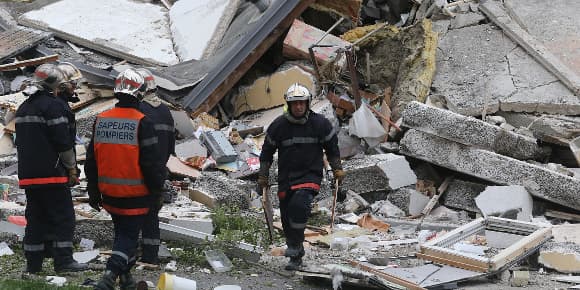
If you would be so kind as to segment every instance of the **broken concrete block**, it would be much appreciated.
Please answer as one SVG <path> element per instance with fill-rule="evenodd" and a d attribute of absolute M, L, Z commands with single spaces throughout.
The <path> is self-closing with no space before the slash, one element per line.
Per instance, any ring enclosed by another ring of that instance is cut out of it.
<path fill-rule="evenodd" d="M 536 197 L 548 200 L 573 209 L 580 210 L 580 201 L 575 194 L 580 191 L 580 180 L 541 167 L 488 151 L 467 146 L 415 130 L 409 130 L 401 141 L 401 153 L 416 158 L 441 166 L 502 185 L 523 185 L 529 193 Z"/>
<path fill-rule="evenodd" d="M 475 203 L 475 199 L 479 194 L 485 190 L 486 185 L 482 184 L 455 179 L 451 181 L 447 189 L 443 195 L 440 200 L 441 204 L 442 204 L 448 207 L 473 212 L 479 212 L 479 211 Z"/>
<path fill-rule="evenodd" d="M 171 110 L 170 112 L 174 120 L 175 130 L 182 136 L 186 138 L 192 137 L 195 130 L 193 123 L 193 121 L 185 111 L 177 111 Z"/>
<path fill-rule="evenodd" d="M 214 229 L 213 224 L 211 219 L 193 218 L 184 219 L 186 218 L 181 218 L 179 219 L 169 219 L 168 224 L 177 226 L 190 229 L 208 234 L 212 234 Z"/>
<path fill-rule="evenodd" d="M 572 139 L 579 135 L 576 129 L 580 127 L 580 118 L 569 116 L 555 116 L 547 115 L 535 116 L 530 114 L 526 114 L 509 112 L 498 112 L 498 114 L 505 118 L 508 123 L 516 127 L 525 127 L 530 129 L 536 137 L 544 141 L 561 145 L 568 146 L 568 142 L 561 141 L 561 139 Z"/>
<path fill-rule="evenodd" d="M 247 87 L 240 87 L 235 97 L 234 112 L 234 116 L 239 116 L 245 112 L 271 108 L 285 104 L 284 98 L 284 94 L 290 85 L 294 83 L 300 83 L 308 88 L 312 93 L 316 93 L 315 81 L 313 76 L 298 66 L 283 66 L 277 71 L 270 75 L 259 78 L 251 85 Z"/>
<path fill-rule="evenodd" d="M 211 198 L 211 204 L 206 204 L 208 207 L 223 206 L 234 207 L 240 209 L 246 209 L 249 205 L 250 190 L 255 188 L 255 184 L 235 179 L 230 179 L 220 172 L 204 172 L 195 182 L 193 192 L 200 192 Z M 190 199 L 204 203 L 204 200 L 196 200 L 190 191 Z"/>
<path fill-rule="evenodd" d="M 540 263 L 546 267 L 564 273 L 580 273 L 580 245 L 571 242 L 561 243 L 550 242 L 545 244 L 540 250 L 538 261 Z"/>
<path fill-rule="evenodd" d="M 491 216 L 505 217 L 506 212 L 513 210 L 517 210 L 517 220 L 530 222 L 532 218 L 533 201 L 531 196 L 523 186 L 512 185 L 514 186 L 488 186 L 475 200 L 477 206 L 481 211 L 484 217 Z"/>
<path fill-rule="evenodd" d="M 386 217 L 402 217 L 406 215 L 405 212 L 387 200 L 381 200 L 376 202 L 371 205 L 372 211 L 374 214 L 378 214 L 383 216 Z"/>
<path fill-rule="evenodd" d="M 176 52 L 181 61 L 198 60 L 207 58 L 213 54 L 219 45 L 237 11 L 241 1 L 237 0 L 181 0 L 173 4 L 169 12 L 170 27 Z"/>
<path fill-rule="evenodd" d="M 452 210 L 444 206 L 438 206 L 437 208 L 433 209 L 427 218 L 432 221 L 444 221 L 455 222 L 459 221 L 460 217 L 460 213 L 454 210 Z"/>
<path fill-rule="evenodd" d="M 419 192 L 413 189 L 403 188 L 392 192 L 388 195 L 387 200 L 402 210 L 407 214 L 412 216 L 420 214 L 427 204 L 429 202 L 430 198 Z"/>
<path fill-rule="evenodd" d="M 416 176 L 403 156 L 387 153 L 389 154 L 368 155 L 361 159 L 351 159 L 343 162 L 343 167 L 346 172 L 346 176 L 341 187 L 346 190 L 350 189 L 360 194 L 369 192 L 382 191 L 390 189 L 395 189 L 416 183 Z"/>
<path fill-rule="evenodd" d="M 347 130 L 349 129 L 341 128 L 337 135 L 338 139 L 340 155 L 341 158 L 346 158 L 351 157 L 364 152 L 364 148 L 361 143 L 361 141 L 358 137 L 349 135 Z"/>
<path fill-rule="evenodd" d="M 466 145 L 474 146 L 518 159 L 524 160 L 529 159 L 543 159 L 546 155 L 545 150 L 538 146 L 536 139 L 504 130 L 499 127 L 474 118 L 461 115 L 450 111 L 428 106 L 417 102 L 412 102 L 407 105 L 402 115 L 403 121 L 403 126 L 409 127 L 456 142 Z"/>
<path fill-rule="evenodd" d="M 529 271 L 513 271 L 512 273 L 511 282 L 511 286 L 514 287 L 524 287 L 528 285 L 530 277 L 530 275 Z"/>

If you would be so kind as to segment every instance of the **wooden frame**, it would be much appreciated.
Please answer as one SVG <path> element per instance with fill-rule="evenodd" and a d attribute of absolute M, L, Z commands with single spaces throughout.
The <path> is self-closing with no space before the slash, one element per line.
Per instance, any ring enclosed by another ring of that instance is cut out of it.
<path fill-rule="evenodd" d="M 523 258 L 531 253 L 552 236 L 551 230 L 551 226 L 542 226 L 526 222 L 501 218 L 491 217 L 486 218 L 481 218 L 456 229 L 442 236 L 427 242 L 421 246 L 420 251 L 417 255 L 419 258 L 468 270 L 489 273 L 495 272 L 507 265 Z M 498 232 L 509 233 L 524 236 L 521 240 L 502 250 L 496 255 L 490 258 L 474 256 L 462 253 L 449 248 L 452 245 L 470 236 L 486 230 Z"/>

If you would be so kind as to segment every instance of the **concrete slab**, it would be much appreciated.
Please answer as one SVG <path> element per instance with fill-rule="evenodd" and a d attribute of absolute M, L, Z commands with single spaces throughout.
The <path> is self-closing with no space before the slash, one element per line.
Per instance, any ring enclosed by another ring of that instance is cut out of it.
<path fill-rule="evenodd" d="M 552 233 L 554 237 L 554 241 L 559 242 L 572 242 L 580 245 L 580 224 L 565 224 L 561 225 L 556 225 L 552 227 Z"/>
<path fill-rule="evenodd" d="M 181 61 L 198 60 L 211 56 L 215 51 L 231 22 L 240 4 L 240 0 L 182 0 L 174 3 L 169 11 L 169 19 L 171 31 L 176 52 Z"/>
<path fill-rule="evenodd" d="M 552 1 L 532 0 L 506 0 L 505 5 L 506 9 L 509 13 L 526 31 L 544 44 L 548 50 L 561 59 L 561 61 L 578 74 L 580 74 L 580 20 L 577 16 L 577 12 L 580 11 L 580 2 L 575 1 L 557 0 Z"/>
<path fill-rule="evenodd" d="M 345 190 L 351 190 L 360 194 L 369 192 L 380 191 L 391 189 L 395 189 L 416 183 L 416 176 L 403 156 L 387 153 L 389 154 L 368 155 L 360 159 L 351 159 L 343 162 L 343 167 L 347 174 L 345 179 L 341 187 Z"/>
<path fill-rule="evenodd" d="M 580 180 L 560 174 L 542 167 L 524 162 L 488 151 L 463 145 L 435 136 L 415 130 L 409 130 L 401 141 L 401 153 L 416 158 L 441 166 L 486 180 L 503 185 L 522 185 L 535 197 L 542 198 L 573 209 L 580 210 L 580 201 L 575 197 L 575 193 L 580 191 Z"/>
<path fill-rule="evenodd" d="M 432 94 L 445 96 L 448 108 L 453 111 L 464 115 L 473 116 L 481 116 L 485 108 L 486 113 L 491 113 L 501 110 L 571 114 L 578 114 L 578 100 L 573 98 L 574 94 L 569 90 L 548 71 L 520 48 L 511 40 L 504 35 L 502 31 L 487 24 L 450 30 L 441 38 L 437 58 L 437 73 L 434 77 Z"/>
<path fill-rule="evenodd" d="M 491 216 L 496 216 L 500 217 L 507 212 L 511 210 L 518 210 L 517 220 L 529 222 L 532 218 L 533 201 L 531 196 L 524 187 L 515 185 L 516 186 L 488 186 L 475 200 L 476 204 L 481 211 L 484 217 Z"/>
<path fill-rule="evenodd" d="M 36 10 L 30 11 L 22 15 L 18 21 L 22 24 L 41 29 L 49 29 L 62 38 L 118 57 L 145 64 L 168 65 L 179 63 L 174 51 L 168 24 L 167 10 L 161 6 L 147 3 L 125 0 L 103 0 L 96 2 L 84 2 L 72 0 L 62 0 Z"/>
<path fill-rule="evenodd" d="M 255 183 L 251 183 L 226 177 L 222 172 L 202 172 L 201 176 L 196 181 L 194 185 L 194 189 L 205 193 L 214 198 L 214 206 L 219 205 L 226 205 L 230 207 L 236 207 L 240 209 L 245 209 L 249 207 L 250 190 L 255 188 Z"/>
<path fill-rule="evenodd" d="M 573 243 L 559 243 L 551 242 L 545 244 L 540 250 L 540 254 L 538 260 L 538 262 L 548 268 L 556 270 L 562 273 L 580 273 L 580 245 Z"/>
<path fill-rule="evenodd" d="M 481 192 L 485 190 L 486 185 L 478 183 L 470 182 L 462 180 L 453 180 L 449 185 L 447 189 L 439 201 L 444 205 L 451 208 L 469 211 L 472 212 L 479 212 L 479 211 L 475 203 L 475 199 Z"/>
<path fill-rule="evenodd" d="M 202 145 L 201 141 L 197 139 L 191 139 L 191 140 L 175 145 L 175 152 L 177 157 L 186 159 L 190 157 L 197 156 L 207 157 L 208 152 L 206 147 Z"/>
<path fill-rule="evenodd" d="M 468 12 L 470 13 L 464 13 L 458 14 L 453 18 L 452 19 L 450 24 L 449 29 L 457 29 L 465 27 L 477 25 L 481 22 L 485 20 L 485 16 L 484 16 L 480 13 Z"/>
<path fill-rule="evenodd" d="M 466 145 L 474 146 L 518 159 L 544 159 L 547 154 L 541 147 L 537 145 L 537 140 L 527 136 L 504 130 L 498 126 L 493 125 L 471 117 L 468 117 L 446 110 L 428 106 L 424 104 L 416 102 L 411 102 L 406 107 L 402 115 L 403 121 L 403 126 L 409 127 Z"/>
<path fill-rule="evenodd" d="M 538 116 L 509 112 L 498 112 L 498 115 L 502 116 L 510 124 L 518 128 L 521 127 L 529 128 L 535 136 L 543 141 L 565 146 L 569 146 L 566 140 L 570 140 L 580 135 L 577 128 L 580 128 L 580 117 L 564 116 L 542 115 Z"/>

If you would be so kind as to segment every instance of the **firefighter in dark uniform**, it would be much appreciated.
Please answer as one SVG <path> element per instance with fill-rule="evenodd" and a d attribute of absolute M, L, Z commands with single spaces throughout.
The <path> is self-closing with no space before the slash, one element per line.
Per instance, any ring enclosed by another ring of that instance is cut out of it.
<path fill-rule="evenodd" d="M 136 284 L 130 272 L 131 268 L 135 265 L 139 234 L 149 211 L 159 199 L 164 180 L 164 168 L 158 148 L 158 138 L 155 133 L 153 122 L 137 109 L 145 91 L 144 78 L 132 68 L 120 73 L 116 80 L 114 92 L 119 101 L 114 108 L 97 115 L 92 139 L 87 150 L 85 169 L 88 181 L 89 203 L 96 211 L 102 207 L 111 214 L 114 226 L 114 237 L 112 254 L 107 263 L 105 273 L 95 286 L 95 289 L 114 289 L 118 278 L 121 289 L 135 289 Z"/>
<path fill-rule="evenodd" d="M 25 189 L 27 201 L 25 213 L 27 223 L 23 244 L 26 261 L 26 273 L 36 273 L 42 270 L 42 264 L 46 252 L 54 257 L 54 269 L 58 272 L 81 271 L 88 269 L 88 265 L 77 263 L 73 258 L 73 236 L 75 224 L 75 215 L 70 190 L 78 181 L 78 173 L 76 169 L 76 157 L 74 153 L 65 108 L 53 95 L 58 86 L 65 78 L 63 73 L 53 64 L 43 64 L 36 69 L 32 83 L 22 92 L 29 97 L 17 109 L 15 122 L 18 159 L 18 174 L 20 187 Z"/>
<path fill-rule="evenodd" d="M 141 112 L 154 122 L 154 126 L 159 143 L 160 154 L 162 163 L 166 164 L 170 156 L 175 154 L 175 138 L 174 121 L 169 109 L 156 95 L 156 85 L 154 77 L 151 72 L 145 69 L 136 69 L 144 78 L 146 86 L 145 96 L 139 107 Z M 152 264 L 159 264 L 158 254 L 160 243 L 159 219 L 158 214 L 161 208 L 156 207 L 151 210 L 147 216 L 143 227 L 141 247 L 142 251 L 141 262 Z M 172 199 L 169 186 L 171 185 L 167 180 L 164 185 L 163 194 L 164 202 L 169 203 Z"/>
<path fill-rule="evenodd" d="M 301 266 L 304 253 L 303 245 L 305 228 L 311 213 L 311 204 L 314 196 L 318 193 L 323 175 L 323 154 L 326 153 L 327 158 L 333 170 L 333 175 L 340 183 L 343 179 L 345 174 L 341 166 L 337 135 L 331 124 L 325 117 L 310 110 L 311 94 L 305 86 L 297 83 L 289 87 L 284 96 L 288 106 L 283 115 L 278 117 L 268 128 L 260 157 L 260 167 L 258 183 L 261 188 L 267 188 L 270 168 L 275 151 L 278 150 L 278 164 L 278 193 L 283 229 L 286 239 L 287 249 L 284 256 L 291 258 L 285 270 L 296 270 Z"/>

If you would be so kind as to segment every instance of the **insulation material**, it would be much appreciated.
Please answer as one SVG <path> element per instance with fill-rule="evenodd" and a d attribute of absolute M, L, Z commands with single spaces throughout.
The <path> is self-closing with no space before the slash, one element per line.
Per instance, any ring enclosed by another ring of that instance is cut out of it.
<path fill-rule="evenodd" d="M 178 63 L 178 58 L 174 52 L 168 23 L 167 10 L 161 6 L 129 0 L 109 0 L 91 1 L 63 0 L 26 13 L 18 20 L 23 24 L 53 31 L 59 36 L 77 43 L 99 50 L 104 50 L 112 54 L 114 50 L 117 57 L 122 54 L 131 55 L 150 63 L 165 65 L 170 65 Z"/>
<path fill-rule="evenodd" d="M 262 77 L 258 79 L 249 87 L 241 88 L 239 93 L 235 98 L 235 110 L 234 115 L 238 116 L 245 112 L 271 108 L 285 104 L 284 97 L 286 91 L 293 83 L 299 83 L 307 87 L 313 94 L 315 91 L 315 81 L 313 76 L 295 65 L 289 68 L 283 69 L 268 76 Z"/>
<path fill-rule="evenodd" d="M 177 54 L 182 61 L 205 59 L 213 54 L 226 32 L 240 4 L 240 0 L 179 0 L 170 9 L 169 15 L 171 26 L 171 31 L 175 45 Z"/>
<path fill-rule="evenodd" d="M 353 116 L 349 122 L 349 134 L 357 136 L 364 139 L 371 148 L 375 146 L 384 141 L 384 139 L 387 133 L 368 107 L 366 105 L 362 105 L 353 115 Z"/>

